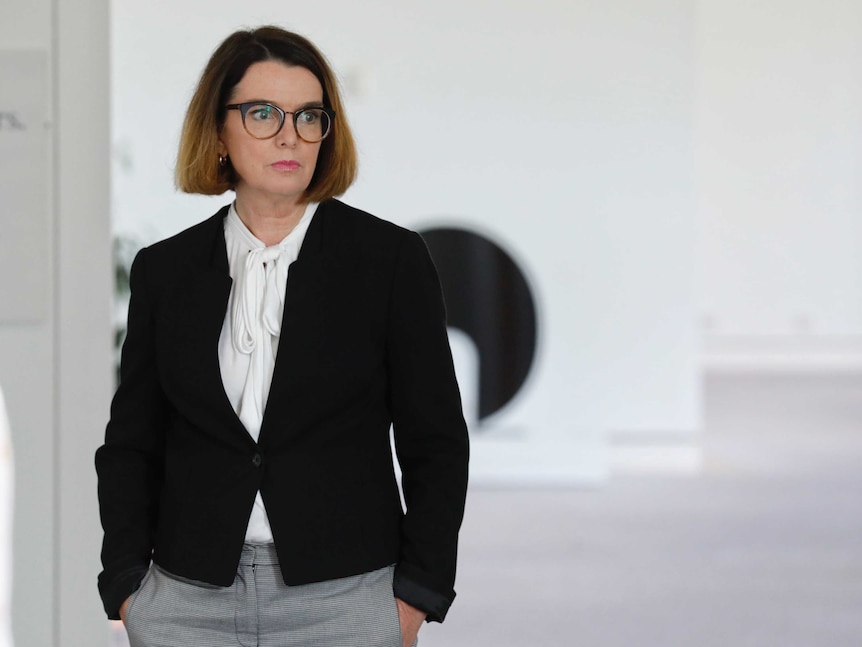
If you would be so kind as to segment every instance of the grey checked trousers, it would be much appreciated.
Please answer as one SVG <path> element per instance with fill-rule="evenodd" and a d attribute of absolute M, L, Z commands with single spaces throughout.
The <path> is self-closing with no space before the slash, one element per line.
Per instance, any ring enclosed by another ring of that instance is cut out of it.
<path fill-rule="evenodd" d="M 126 626 L 131 647 L 401 647 L 402 643 L 397 608 L 392 588 L 393 566 L 360 575 L 300 586 L 284 585 L 273 546 L 245 545 L 236 579 L 231 587 L 220 587 L 175 576 L 154 564 L 132 597 L 126 613 Z"/>

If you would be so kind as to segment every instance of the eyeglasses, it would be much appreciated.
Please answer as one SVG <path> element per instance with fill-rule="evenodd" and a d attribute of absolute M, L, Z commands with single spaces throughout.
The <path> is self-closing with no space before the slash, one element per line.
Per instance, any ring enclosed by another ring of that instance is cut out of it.
<path fill-rule="evenodd" d="M 292 112 L 288 112 L 272 104 L 264 102 L 245 102 L 245 103 L 225 105 L 228 110 L 236 109 L 240 111 L 244 128 L 253 137 L 257 139 L 268 139 L 277 135 L 283 127 L 287 114 L 291 115 L 295 131 L 300 138 L 309 143 L 315 143 L 324 139 L 329 133 L 336 114 L 332 109 L 319 107 L 307 108 Z"/>

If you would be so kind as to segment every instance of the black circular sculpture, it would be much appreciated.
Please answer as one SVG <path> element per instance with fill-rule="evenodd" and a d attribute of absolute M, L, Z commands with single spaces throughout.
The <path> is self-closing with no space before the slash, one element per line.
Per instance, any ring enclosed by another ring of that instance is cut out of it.
<path fill-rule="evenodd" d="M 492 241 L 473 231 L 453 228 L 434 228 L 420 231 L 428 246 L 440 277 L 446 303 L 448 325 L 462 331 L 470 337 L 476 346 L 479 354 L 479 420 L 484 419 L 499 410 L 511 400 L 523 385 L 529 373 L 536 352 L 537 330 L 536 311 L 533 296 L 526 278 L 510 255 Z"/>

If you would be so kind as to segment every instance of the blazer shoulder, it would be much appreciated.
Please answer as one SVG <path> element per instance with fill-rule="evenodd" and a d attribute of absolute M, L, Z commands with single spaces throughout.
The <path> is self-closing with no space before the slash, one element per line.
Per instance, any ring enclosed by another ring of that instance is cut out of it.
<path fill-rule="evenodd" d="M 211 217 L 176 234 L 153 244 L 147 247 L 149 257 L 160 260 L 172 257 L 187 258 L 193 259 L 198 257 L 207 258 L 212 250 L 211 246 L 216 235 L 223 232 L 223 222 L 229 208 L 229 205 L 223 207 Z"/>
<path fill-rule="evenodd" d="M 179 266 L 209 264 L 213 251 L 213 245 L 219 242 L 219 234 L 224 241 L 224 218 L 229 207 L 225 206 L 205 220 L 165 239 L 144 248 L 141 252 L 146 252 L 148 266 L 174 270 Z"/>
<path fill-rule="evenodd" d="M 146 266 L 145 272 L 146 282 L 154 294 L 160 293 L 176 282 L 178 278 L 193 276 L 202 270 L 213 266 L 213 260 L 225 255 L 222 264 L 227 265 L 223 233 L 223 218 L 229 207 L 224 207 L 211 217 L 170 237 L 143 248 L 139 252 L 131 268 Z"/>
<path fill-rule="evenodd" d="M 405 242 L 417 234 L 411 230 L 344 203 L 336 199 L 332 199 L 326 203 L 326 211 L 327 219 L 331 218 L 338 229 L 349 231 L 352 237 L 363 247 L 376 249 L 382 251 L 387 249 L 396 252 Z"/>

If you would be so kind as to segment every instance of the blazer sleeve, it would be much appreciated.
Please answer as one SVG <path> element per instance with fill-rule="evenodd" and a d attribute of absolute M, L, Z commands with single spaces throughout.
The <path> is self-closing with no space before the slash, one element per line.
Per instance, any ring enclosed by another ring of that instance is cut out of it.
<path fill-rule="evenodd" d="M 119 619 L 119 607 L 138 586 L 150 565 L 159 491 L 163 476 L 164 432 L 169 407 L 159 385 L 155 353 L 154 307 L 147 281 L 147 257 L 145 248 L 135 257 L 130 274 L 131 295 L 129 307 L 127 333 L 121 356 L 120 383 L 111 405 L 110 420 L 107 426 L 104 445 L 97 450 L 95 459 L 98 478 L 98 496 L 104 536 L 101 554 L 103 569 L 98 578 L 98 588 L 109 619 Z"/>
<path fill-rule="evenodd" d="M 393 421 L 396 451 L 402 470 L 402 484 L 407 509 L 401 525 L 401 555 L 395 571 L 394 588 L 396 596 L 428 613 L 428 620 L 442 622 L 455 596 L 454 586 L 458 535 L 464 512 L 468 470 L 468 436 L 448 340 L 442 291 L 436 270 L 424 242 L 418 234 L 410 232 L 400 248 L 390 305 L 387 344 L 390 407 Z"/>

